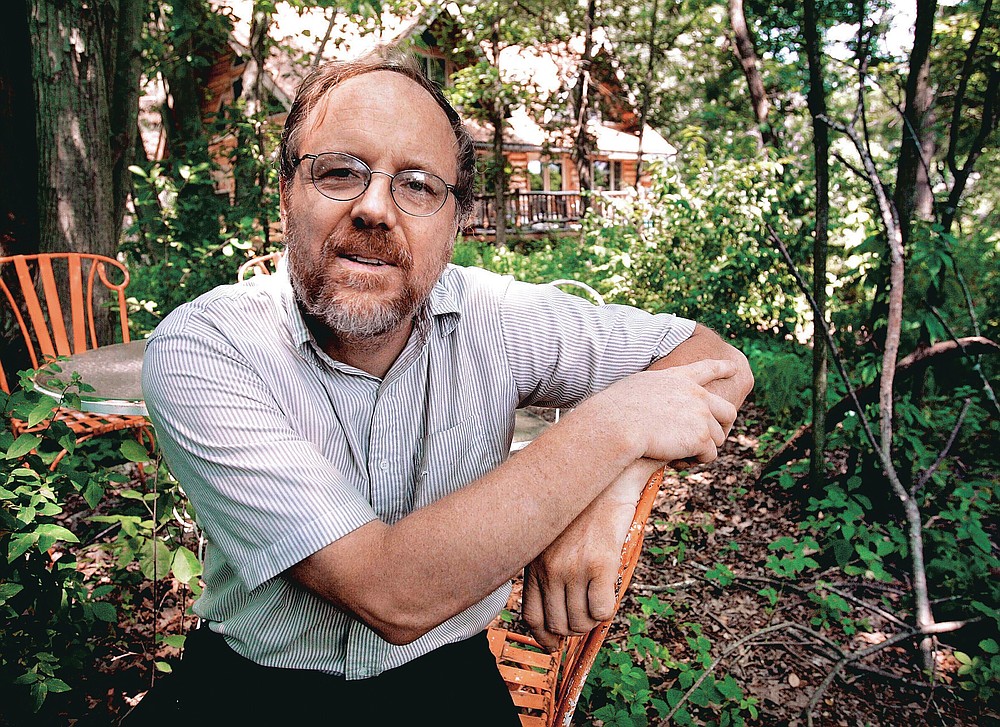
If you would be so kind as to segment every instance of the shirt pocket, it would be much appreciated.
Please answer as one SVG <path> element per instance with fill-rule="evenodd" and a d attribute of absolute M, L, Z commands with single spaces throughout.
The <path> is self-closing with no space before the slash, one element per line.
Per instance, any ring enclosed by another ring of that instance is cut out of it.
<path fill-rule="evenodd" d="M 421 507 L 457 490 L 492 470 L 499 462 L 491 450 L 487 436 L 481 429 L 482 422 L 474 414 L 461 422 L 447 429 L 428 435 L 418 477 L 414 506 Z"/>

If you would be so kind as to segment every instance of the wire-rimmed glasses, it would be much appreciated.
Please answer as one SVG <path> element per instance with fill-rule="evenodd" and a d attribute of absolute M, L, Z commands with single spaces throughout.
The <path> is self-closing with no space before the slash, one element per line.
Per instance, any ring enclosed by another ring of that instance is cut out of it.
<path fill-rule="evenodd" d="M 419 217 L 432 216 L 444 206 L 449 192 L 454 193 L 455 187 L 436 175 L 426 171 L 417 169 L 403 170 L 394 174 L 373 170 L 363 161 L 349 154 L 340 152 L 325 152 L 318 154 L 303 154 L 292 161 L 297 166 L 306 159 L 311 161 L 309 170 L 312 182 L 317 191 L 325 197 L 339 201 L 350 201 L 362 195 L 370 185 L 373 174 L 381 174 L 390 177 L 390 194 L 398 208 L 406 214 Z"/>

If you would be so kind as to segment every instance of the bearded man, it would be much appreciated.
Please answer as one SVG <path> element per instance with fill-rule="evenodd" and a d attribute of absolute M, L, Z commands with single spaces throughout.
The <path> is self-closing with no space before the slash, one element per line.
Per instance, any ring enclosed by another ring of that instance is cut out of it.
<path fill-rule="evenodd" d="M 191 635 L 177 673 L 181 684 L 164 699 L 151 692 L 145 720 L 182 713 L 226 722 L 358 724 L 393 725 L 426 718 L 445 725 L 518 725 L 518 718 L 483 633 L 507 602 L 511 578 L 527 566 L 523 611 L 540 642 L 551 647 L 564 635 L 585 633 L 612 612 L 618 553 L 641 486 L 660 462 L 714 460 L 753 381 L 745 357 L 708 330 L 682 318 L 615 305 L 600 307 L 554 289 L 449 264 L 455 237 L 472 210 L 475 154 L 460 117 L 411 61 L 388 52 L 353 61 L 320 67 L 305 80 L 287 118 L 280 150 L 281 215 L 287 244 L 286 264 L 275 274 L 213 291 L 171 313 L 149 339 L 144 370 L 145 396 L 166 460 L 190 497 L 207 540 L 203 593 L 194 607 L 203 625 Z M 515 456 L 508 458 L 516 409 L 530 404 L 574 409 Z"/>

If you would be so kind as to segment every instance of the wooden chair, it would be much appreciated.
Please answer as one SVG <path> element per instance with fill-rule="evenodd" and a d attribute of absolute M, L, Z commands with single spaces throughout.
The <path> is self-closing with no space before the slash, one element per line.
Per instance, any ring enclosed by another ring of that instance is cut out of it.
<path fill-rule="evenodd" d="M 109 294 L 117 311 L 122 342 L 130 342 L 125 293 L 129 278 L 128 270 L 116 260 L 96 254 L 78 253 L 51 253 L 0 257 L 0 288 L 3 294 L 0 305 L 6 305 L 19 326 L 32 368 L 36 369 L 59 356 L 67 356 L 99 347 L 95 314 L 95 295 L 103 289 Z M 152 442 L 147 420 L 141 416 L 97 414 L 60 407 L 54 419 L 64 422 L 81 441 L 112 431 L 134 428 L 140 441 Z M 23 420 L 11 418 L 13 434 L 43 430 L 48 424 L 48 419 L 31 427 Z M 5 393 L 10 393 L 10 382 L 0 362 L 0 386 Z M 68 307 L 66 312 L 60 299 L 60 283 L 68 286 L 64 300 Z M 111 277 L 122 279 L 115 283 Z"/>
<path fill-rule="evenodd" d="M 586 679 L 613 621 L 614 616 L 583 636 L 563 639 L 562 649 L 555 653 L 547 653 L 533 638 L 494 625 L 488 629 L 489 642 L 501 673 L 511 692 L 515 704 L 519 710 L 522 727 L 565 727 L 569 725 Z M 650 514 L 663 477 L 662 467 L 649 478 L 640 496 L 632 522 L 622 548 L 616 591 L 616 613 L 620 605 L 642 551 L 645 524 Z"/>
<path fill-rule="evenodd" d="M 250 277 L 258 275 L 268 275 L 272 273 L 281 262 L 285 252 L 283 250 L 255 257 L 246 261 L 238 267 L 237 277 L 237 281 L 241 281 Z"/>

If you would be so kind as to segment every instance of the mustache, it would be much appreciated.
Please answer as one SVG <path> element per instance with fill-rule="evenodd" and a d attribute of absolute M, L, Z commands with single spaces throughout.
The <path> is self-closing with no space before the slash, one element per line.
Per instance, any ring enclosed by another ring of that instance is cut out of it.
<path fill-rule="evenodd" d="M 389 231 L 377 228 L 368 230 L 352 230 L 347 233 L 332 233 L 323 243 L 323 253 L 325 257 L 348 255 L 379 259 L 405 270 L 410 270 L 413 265 L 413 258 L 409 251 L 398 243 Z"/>

